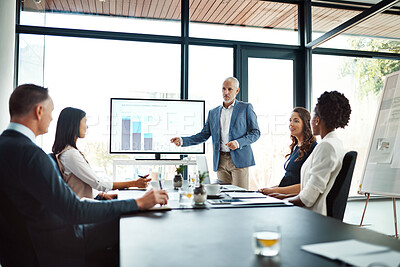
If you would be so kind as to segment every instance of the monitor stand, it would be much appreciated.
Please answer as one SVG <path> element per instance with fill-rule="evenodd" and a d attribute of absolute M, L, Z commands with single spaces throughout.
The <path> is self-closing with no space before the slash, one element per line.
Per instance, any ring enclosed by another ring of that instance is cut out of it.
<path fill-rule="evenodd" d="M 134 159 L 139 161 L 142 160 L 162 160 L 160 161 L 167 160 L 165 161 L 171 160 L 175 161 L 178 160 L 182 160 L 186 157 L 188 157 L 188 155 L 180 155 L 180 159 L 174 158 L 176 159 L 172 158 L 161 158 L 161 154 L 159 153 L 155 153 L 155 158 L 140 158 Z"/>

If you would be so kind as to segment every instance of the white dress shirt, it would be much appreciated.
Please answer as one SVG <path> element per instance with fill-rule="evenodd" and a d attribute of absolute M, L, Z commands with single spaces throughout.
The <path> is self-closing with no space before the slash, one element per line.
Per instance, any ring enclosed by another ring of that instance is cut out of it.
<path fill-rule="evenodd" d="M 337 138 L 336 132 L 332 131 L 324 137 L 304 163 L 301 169 L 301 189 L 299 196 L 305 206 L 318 213 L 325 215 L 327 214 L 326 205 L 326 198 L 333 185 L 335 180 L 341 169 L 344 156 L 346 152 L 340 139 Z"/>
<path fill-rule="evenodd" d="M 80 152 L 77 149 L 73 148 L 66 151 L 60 155 L 59 159 L 65 170 L 65 174 L 68 175 L 72 172 L 76 177 L 80 179 L 87 184 L 91 186 L 95 190 L 107 192 L 113 188 L 113 181 L 103 178 L 98 177 Z M 99 192 L 94 191 L 93 195 L 95 196 Z"/>
<path fill-rule="evenodd" d="M 228 152 L 231 150 L 225 144 L 229 142 L 229 131 L 232 114 L 235 102 L 234 100 L 231 105 L 226 108 L 222 105 L 220 120 L 221 134 L 220 146 L 220 150 L 224 152 Z"/>
<path fill-rule="evenodd" d="M 14 130 L 26 136 L 34 143 L 36 142 L 36 137 L 32 130 L 27 127 L 23 125 L 18 123 L 10 122 L 8 127 L 7 130 Z"/>
<path fill-rule="evenodd" d="M 226 152 L 230 152 L 230 149 L 225 144 L 229 142 L 229 132 L 230 124 L 232 116 L 233 108 L 236 100 L 234 100 L 234 101 L 231 105 L 226 108 L 222 105 L 220 120 L 221 135 L 220 150 L 221 151 Z M 238 150 L 240 146 L 238 142 L 239 141 L 233 140 L 233 141 L 237 144 Z M 178 137 L 180 138 L 180 143 L 182 146 L 183 142 L 183 141 L 182 137 Z"/>

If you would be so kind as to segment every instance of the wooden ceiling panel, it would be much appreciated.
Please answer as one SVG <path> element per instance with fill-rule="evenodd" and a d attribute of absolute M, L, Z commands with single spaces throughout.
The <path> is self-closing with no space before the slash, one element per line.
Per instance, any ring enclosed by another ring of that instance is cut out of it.
<path fill-rule="evenodd" d="M 110 2 L 103 2 L 102 5 L 104 14 L 110 14 Z"/>
<path fill-rule="evenodd" d="M 143 7 L 144 1 L 145 0 L 138 0 L 136 1 L 135 16 L 133 17 L 141 17 Z"/>
<path fill-rule="evenodd" d="M 76 6 L 74 0 L 67 0 L 67 3 L 69 7 L 71 12 L 77 12 Z"/>
<path fill-rule="evenodd" d="M 157 18 L 161 18 L 161 12 L 164 7 L 166 1 L 162 0 L 159 0 L 158 4 L 155 11 L 154 12 L 154 17 Z"/>
<path fill-rule="evenodd" d="M 270 28 L 274 28 L 278 26 L 278 24 L 282 22 L 292 11 L 291 10 L 291 6 L 289 5 L 278 5 L 273 7 L 274 9 L 272 12 L 273 15 L 265 16 L 263 17 L 269 17 L 268 20 L 265 20 L 261 22 L 260 27 Z"/>
<path fill-rule="evenodd" d="M 291 9 L 291 14 L 288 13 L 288 16 L 277 26 L 281 29 L 293 29 L 298 30 L 298 13 L 297 6 L 292 6 Z"/>
<path fill-rule="evenodd" d="M 235 1 L 223 1 L 223 5 L 221 5 L 221 10 L 215 17 L 211 18 L 211 21 L 215 23 L 220 23 L 222 20 L 224 16 L 236 3 Z"/>
<path fill-rule="evenodd" d="M 197 21 L 197 19 L 202 11 L 203 11 L 204 8 L 205 10 L 206 5 L 211 1 L 209 0 L 200 0 L 195 10 L 190 18 L 195 21 Z"/>
<path fill-rule="evenodd" d="M 140 15 L 140 17 L 144 18 L 148 17 L 148 13 L 150 6 L 151 2 L 150 4 L 151 0 L 144 0 L 143 3 L 142 11 Z"/>
<path fill-rule="evenodd" d="M 207 3 L 202 10 L 195 19 L 199 21 L 208 22 L 206 17 L 208 13 L 212 13 L 211 9 L 214 7 L 215 10 L 214 3 L 215 5 L 215 1 L 211 0 L 208 0 Z"/>
<path fill-rule="evenodd" d="M 228 24 L 239 25 L 249 25 L 249 21 L 255 16 L 257 16 L 259 10 L 263 3 L 260 1 L 250 1 L 250 4 L 249 4 Z"/>
<path fill-rule="evenodd" d="M 267 25 L 269 25 L 280 16 L 281 12 L 285 9 L 286 5 L 284 5 L 277 3 L 271 3 L 273 4 L 269 5 L 267 10 L 264 11 L 266 12 L 262 19 L 258 24 L 261 27 L 270 27 Z"/>
<path fill-rule="evenodd" d="M 164 4 L 161 10 L 160 9 L 160 13 L 159 18 L 162 19 L 166 19 L 166 17 L 168 10 L 171 5 L 172 0 L 165 0 L 164 3 Z"/>
<path fill-rule="evenodd" d="M 122 16 L 126 17 L 129 16 L 129 12 L 130 6 L 131 1 L 125 0 L 123 0 L 122 5 Z M 100 12 L 97 13 L 101 14 Z"/>
<path fill-rule="evenodd" d="M 297 16 L 298 8 L 296 4 L 263 1 L 259 0 L 189 0 L 189 19 L 194 22 L 224 25 L 235 25 L 265 28 L 276 28 L 290 30 L 298 30 Z M 81 13 L 114 16 L 163 19 L 168 20 L 180 20 L 181 10 L 181 0 L 42 0 L 39 4 L 32 0 L 23 0 L 22 7 L 24 11 L 49 12 Z M 400 16 L 392 14 L 379 14 L 350 29 L 345 33 L 355 35 L 372 36 L 394 38 L 400 39 Z M 312 11 L 312 26 L 314 32 L 327 32 L 360 13 L 361 11 L 338 9 L 313 6 Z"/>
<path fill-rule="evenodd" d="M 83 12 L 83 8 L 82 3 L 80 0 L 74 0 L 75 5 L 76 9 L 77 12 L 81 13 Z M 108 12 L 108 11 L 104 9 L 104 5 L 103 7 L 103 11 L 106 15 Z"/>
<path fill-rule="evenodd" d="M 294 7 L 290 5 L 287 5 L 287 8 L 281 13 L 279 17 L 276 18 L 273 22 L 266 26 L 273 28 L 285 29 L 284 25 L 289 18 L 293 18 L 297 13 L 297 7 Z"/>
<path fill-rule="evenodd" d="M 382 17 L 374 17 L 352 28 L 345 33 L 349 34 L 369 36 L 386 37 L 398 38 L 400 36 L 393 33 L 400 29 L 399 24 L 400 26 L 400 20 L 399 16 L 394 15 L 382 14 Z M 381 25 L 377 28 L 376 25 Z"/>
<path fill-rule="evenodd" d="M 173 4 L 173 5 L 175 4 L 174 12 L 171 17 L 172 20 L 180 20 L 181 12 L 181 5 L 179 0 L 175 0 Z"/>
<path fill-rule="evenodd" d="M 210 22 L 210 17 L 216 12 L 217 12 L 218 9 L 221 5 L 223 1 L 221 0 L 216 0 L 210 8 L 205 14 L 203 17 L 203 21 Z"/>
<path fill-rule="evenodd" d="M 235 21 L 236 21 L 245 15 L 245 11 L 243 10 L 248 10 L 252 8 L 256 3 L 255 1 L 245 1 L 241 2 L 239 1 L 235 1 L 235 6 L 231 9 L 233 10 L 228 10 L 224 17 L 222 19 L 219 23 L 221 24 L 236 25 Z"/>
<path fill-rule="evenodd" d="M 263 23 L 267 18 L 271 16 L 271 15 L 269 12 L 274 4 L 275 3 L 269 2 L 264 2 L 262 7 L 262 11 L 258 12 L 258 15 L 253 18 L 249 23 L 251 23 L 252 26 L 257 26 L 264 25 L 264 23 Z"/>
<path fill-rule="evenodd" d="M 95 0 L 88 0 L 90 13 L 95 14 L 96 14 L 96 5 Z"/>
<path fill-rule="evenodd" d="M 195 13 L 197 9 L 200 4 L 201 0 L 191 0 L 189 4 L 189 18 L 193 19 L 193 14 Z"/>
<path fill-rule="evenodd" d="M 223 10 L 231 3 L 223 0 L 218 0 L 219 4 L 217 8 L 216 8 L 208 19 L 208 20 L 210 23 L 214 23 L 218 21 L 221 16 L 221 13 L 225 11 Z"/>

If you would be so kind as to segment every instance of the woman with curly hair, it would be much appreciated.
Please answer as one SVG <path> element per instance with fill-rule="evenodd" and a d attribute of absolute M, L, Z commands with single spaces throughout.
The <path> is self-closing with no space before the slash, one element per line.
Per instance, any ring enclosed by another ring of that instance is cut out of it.
<path fill-rule="evenodd" d="M 290 146 L 290 153 L 286 155 L 287 160 L 284 165 L 285 174 L 278 186 L 267 188 L 259 189 L 259 191 L 267 195 L 274 193 L 282 193 L 286 194 L 299 192 L 300 188 L 300 169 L 317 144 L 316 139 L 312 134 L 310 122 L 311 119 L 310 112 L 306 109 L 302 107 L 295 107 L 291 114 L 289 128 L 291 135 L 290 135 L 292 142 Z"/>
<path fill-rule="evenodd" d="M 301 171 L 301 179 L 300 192 L 287 200 L 298 206 L 305 206 L 310 209 L 321 214 L 326 215 L 326 198 L 335 181 L 336 178 L 341 169 L 344 156 L 346 152 L 341 141 L 337 136 L 335 129 L 347 126 L 350 118 L 351 108 L 348 100 L 343 94 L 336 91 L 325 92 L 318 98 L 311 124 L 314 135 L 320 135 L 321 141 L 316 147 L 311 155 L 302 166 Z"/>

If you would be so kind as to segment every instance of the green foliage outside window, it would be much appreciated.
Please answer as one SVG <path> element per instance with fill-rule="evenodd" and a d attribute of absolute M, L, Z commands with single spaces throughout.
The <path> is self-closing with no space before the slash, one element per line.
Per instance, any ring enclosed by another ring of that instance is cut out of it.
<path fill-rule="evenodd" d="M 361 99 L 371 93 L 379 95 L 383 87 L 384 83 L 383 77 L 400 69 L 400 61 L 383 59 L 371 60 L 367 58 L 350 58 L 345 60 L 341 75 L 344 77 L 348 75 L 355 77 L 358 82 L 358 91 Z M 351 46 L 354 50 L 383 51 L 382 50 L 394 53 L 400 53 L 400 42 L 397 41 L 365 38 L 359 38 L 350 40 Z"/>

